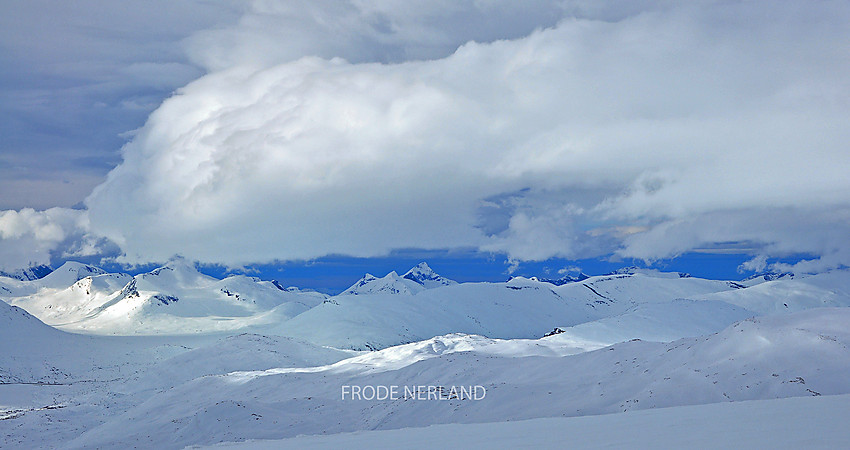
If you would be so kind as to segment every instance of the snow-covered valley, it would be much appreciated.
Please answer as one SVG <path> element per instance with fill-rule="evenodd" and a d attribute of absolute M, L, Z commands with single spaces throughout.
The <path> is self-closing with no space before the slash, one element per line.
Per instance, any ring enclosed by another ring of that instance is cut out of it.
<path fill-rule="evenodd" d="M 671 411 L 696 405 L 713 405 L 707 414 L 739 414 L 738 402 L 796 397 L 838 398 L 850 392 L 850 270 L 772 280 L 716 281 L 645 270 L 630 270 L 558 284 L 518 277 L 503 283 L 457 283 L 440 276 L 423 263 L 403 275 L 366 276 L 339 295 L 331 296 L 243 276 L 218 279 L 199 273 L 192 263 L 177 258 L 159 269 L 141 275 L 111 274 L 85 264 L 67 263 L 41 279 L 0 277 L 0 446 L 12 448 L 180 448 L 195 445 L 432 426 L 455 426 L 472 433 L 488 433 L 486 426 L 460 425 L 524 421 L 534 430 L 547 418 L 597 416 L 620 423 L 644 410 Z M 832 402 L 823 410 L 847 413 Z M 829 437 L 850 442 L 848 434 Z"/>

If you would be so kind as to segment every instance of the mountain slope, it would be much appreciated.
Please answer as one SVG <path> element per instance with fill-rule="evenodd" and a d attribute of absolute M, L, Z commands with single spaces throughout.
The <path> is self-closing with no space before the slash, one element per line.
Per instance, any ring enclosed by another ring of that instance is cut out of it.
<path fill-rule="evenodd" d="M 575 324 L 590 320 L 585 305 L 564 299 L 544 286 L 519 287 L 502 284 L 480 283 L 466 283 L 425 290 L 415 295 L 380 294 L 344 295 L 330 298 L 322 304 L 278 326 L 267 329 L 267 333 L 297 337 L 323 345 L 360 350 L 384 348 L 393 345 L 422 340 L 438 335 L 457 332 L 504 338 L 538 338 L 559 324 Z"/>
<path fill-rule="evenodd" d="M 689 277 L 682 277 L 677 274 L 646 272 L 630 273 L 591 277 L 581 281 L 557 286 L 553 290 L 563 297 L 583 302 L 591 307 L 595 316 L 600 318 L 623 313 L 640 304 L 666 302 L 680 298 L 694 298 L 700 295 L 736 290 L 741 288 L 733 282 L 711 280 Z"/>
<path fill-rule="evenodd" d="M 423 290 L 425 287 L 414 281 L 402 278 L 394 270 L 382 278 L 378 278 L 368 273 L 354 284 L 339 295 L 359 295 L 382 294 L 401 294 L 412 295 Z"/>
<path fill-rule="evenodd" d="M 679 299 L 664 303 L 647 303 L 636 306 L 624 313 L 568 327 L 557 327 L 547 339 L 560 342 L 592 344 L 598 347 L 602 347 L 634 339 L 657 342 L 667 342 L 686 337 L 693 337 L 720 331 L 735 322 L 755 316 L 753 312 L 727 303 L 714 300 L 696 300 Z"/>
<path fill-rule="evenodd" d="M 137 334 L 218 332 L 243 328 L 264 321 L 279 322 L 295 316 L 322 302 L 327 297 L 322 294 L 281 289 L 274 283 L 243 276 L 233 276 L 221 280 L 199 273 L 193 264 L 181 258 L 175 258 L 162 267 L 134 277 L 126 274 L 108 274 L 97 268 L 77 263 L 67 263 L 43 279 L 30 282 L 19 282 L 9 290 L 8 302 L 23 307 L 47 323 L 67 330 L 103 334 Z"/>
<path fill-rule="evenodd" d="M 850 380 L 845 373 L 850 364 L 850 308 L 831 308 L 740 322 L 717 334 L 664 344 L 635 341 L 570 356 L 509 357 L 476 351 L 478 338 L 457 335 L 438 338 L 417 345 L 388 348 L 319 368 L 291 368 L 199 378 L 153 397 L 103 425 L 85 433 L 72 445 L 106 448 L 131 441 L 144 446 L 168 445 L 173 447 L 250 439 L 267 439 L 372 429 L 394 429 L 432 424 L 510 421 L 544 417 L 591 415 L 653 408 L 784 397 L 850 394 Z M 487 390 L 483 400 L 449 399 L 447 393 L 438 396 L 445 400 L 360 400 L 341 397 L 341 386 L 428 386 L 441 387 L 481 385 Z M 163 437 L 162 429 L 174 430 Z"/>
<path fill-rule="evenodd" d="M 822 307 L 850 306 L 850 270 L 845 269 L 809 276 L 785 277 L 760 283 L 744 289 L 721 292 L 691 297 L 703 300 L 717 300 L 742 307 L 759 314 L 774 314 L 801 311 L 806 309 Z"/>

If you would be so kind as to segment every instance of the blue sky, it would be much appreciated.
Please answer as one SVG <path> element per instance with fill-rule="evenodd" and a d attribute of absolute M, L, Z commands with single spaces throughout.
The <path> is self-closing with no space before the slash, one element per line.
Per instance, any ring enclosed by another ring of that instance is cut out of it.
<path fill-rule="evenodd" d="M 0 5 L 0 270 L 79 259 L 134 270 L 164 262 L 176 253 L 222 272 L 251 266 L 274 278 L 283 273 L 298 285 L 340 290 L 365 272 L 403 271 L 423 259 L 459 280 L 502 280 L 507 274 L 540 275 L 575 265 L 593 275 L 635 263 L 703 276 L 735 278 L 760 270 L 822 271 L 850 265 L 850 151 L 850 93 L 847 88 L 850 8 L 845 2 L 773 2 L 770 8 L 756 2 L 550 1 L 508 2 L 356 1 L 82 1 L 34 0 Z"/>
<path fill-rule="evenodd" d="M 500 282 L 508 280 L 512 276 L 519 276 L 557 279 L 569 274 L 576 275 L 578 269 L 588 275 L 603 275 L 625 267 L 647 267 L 642 261 L 630 260 L 610 261 L 600 258 L 581 260 L 567 260 L 555 258 L 541 262 L 521 262 L 515 267 L 502 258 L 472 252 L 455 254 L 443 252 L 414 252 L 410 254 L 400 253 L 393 256 L 378 258 L 325 257 L 309 263 L 297 262 L 259 266 L 243 273 L 266 279 L 278 279 L 286 285 L 315 289 L 325 293 L 336 294 L 349 287 L 366 273 L 382 276 L 392 271 L 402 274 L 421 261 L 426 261 L 435 272 L 460 282 Z M 754 271 L 739 271 L 738 267 L 752 256 L 745 254 L 722 254 L 690 253 L 674 259 L 656 262 L 648 267 L 667 272 L 681 272 L 702 278 L 732 280 L 741 280 L 752 275 Z M 212 267 L 201 267 L 202 271 L 214 276 L 221 277 L 234 272 Z M 796 263 L 803 255 L 781 259 L 786 263 Z"/>
<path fill-rule="evenodd" d="M 753 275 L 755 271 L 742 269 L 740 265 L 751 259 L 752 255 L 739 253 L 690 253 L 674 258 L 648 264 L 640 260 L 613 260 L 606 258 L 594 258 L 583 260 L 569 260 L 554 258 L 539 262 L 512 262 L 497 254 L 485 254 L 471 249 L 447 251 L 401 250 L 384 257 L 360 258 L 345 256 L 328 256 L 309 261 L 280 261 L 262 264 L 255 264 L 240 268 L 230 268 L 218 265 L 204 265 L 197 267 L 201 272 L 219 278 L 237 274 L 252 276 L 267 280 L 277 280 L 283 285 L 315 290 L 334 295 L 349 287 L 367 273 L 380 277 L 392 271 L 402 275 L 408 270 L 423 261 L 428 263 L 435 272 L 459 282 L 503 282 L 513 276 L 536 277 L 547 279 L 556 279 L 581 273 L 591 276 L 607 274 L 625 267 L 638 267 L 670 272 L 688 273 L 692 276 L 711 279 L 740 280 Z M 157 263 L 129 268 L 114 264 L 107 264 L 103 267 L 110 271 L 127 271 L 134 275 L 156 269 Z M 774 262 L 793 264 L 812 255 L 792 255 Z M 100 263 L 96 260 L 89 262 Z"/>

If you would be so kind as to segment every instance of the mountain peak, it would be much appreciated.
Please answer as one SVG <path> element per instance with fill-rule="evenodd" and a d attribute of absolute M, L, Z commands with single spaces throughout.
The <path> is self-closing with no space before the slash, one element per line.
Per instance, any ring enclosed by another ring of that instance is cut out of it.
<path fill-rule="evenodd" d="M 413 272 L 428 273 L 434 273 L 434 272 L 427 263 L 423 261 L 418 264 L 412 268 L 407 272 L 408 274 Z"/>
<path fill-rule="evenodd" d="M 165 288 L 182 285 L 190 285 L 205 282 L 210 282 L 214 279 L 199 272 L 192 261 L 179 256 L 175 256 L 170 259 L 162 266 L 147 273 L 136 276 L 139 278 L 155 284 L 161 288 Z"/>
<path fill-rule="evenodd" d="M 538 279 L 538 281 L 546 282 L 558 286 L 560 286 L 565 284 L 577 282 L 585 280 L 589 278 L 589 276 L 582 272 L 578 272 L 577 274 L 567 274 L 560 278 L 556 279 L 542 278 Z"/>
<path fill-rule="evenodd" d="M 425 289 L 458 284 L 454 281 L 443 277 L 434 272 L 425 262 L 421 262 L 400 277 L 396 271 L 389 272 L 386 276 L 379 278 L 368 273 L 356 283 L 344 291 L 339 295 L 382 294 L 414 294 Z"/>
<path fill-rule="evenodd" d="M 421 262 L 404 274 L 402 278 L 412 281 L 427 288 L 452 285 L 457 283 L 454 281 L 443 277 L 433 271 L 426 262 Z"/>
<path fill-rule="evenodd" d="M 640 274 L 659 278 L 691 278 L 690 274 L 682 272 L 664 272 L 657 269 L 646 268 L 642 268 L 635 266 L 631 266 L 629 267 L 624 267 L 611 272 L 605 275 L 635 275 Z"/>
<path fill-rule="evenodd" d="M 74 261 L 67 261 L 55 270 L 37 281 L 42 286 L 54 288 L 64 288 L 69 286 L 86 277 L 106 274 L 107 272 L 97 267 Z"/>
<path fill-rule="evenodd" d="M 400 277 L 394 270 L 383 277 L 378 278 L 368 273 L 356 283 L 341 293 L 340 295 L 384 294 L 413 294 L 421 290 L 422 287 Z"/>
<path fill-rule="evenodd" d="M 783 279 L 791 279 L 795 278 L 795 274 L 792 272 L 761 272 L 750 276 L 741 281 L 743 284 L 749 286 L 769 281 L 773 281 Z"/>

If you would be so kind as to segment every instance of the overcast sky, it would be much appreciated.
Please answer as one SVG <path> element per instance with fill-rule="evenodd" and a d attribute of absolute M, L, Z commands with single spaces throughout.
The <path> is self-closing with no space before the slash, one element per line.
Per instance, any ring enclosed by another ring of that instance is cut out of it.
<path fill-rule="evenodd" d="M 850 265 L 850 85 L 850 6 L 847 2 L 437 1 L 120 1 L 4 1 L 0 21 L 0 224 L 0 269 L 100 254 L 131 265 L 162 261 L 177 253 L 198 261 L 233 266 L 338 254 L 374 258 L 399 249 L 476 249 L 516 260 L 615 258 L 663 259 L 694 251 L 747 251 L 753 257 L 744 267 L 759 271 L 786 254 L 809 254 L 794 270 L 815 271 Z"/>

